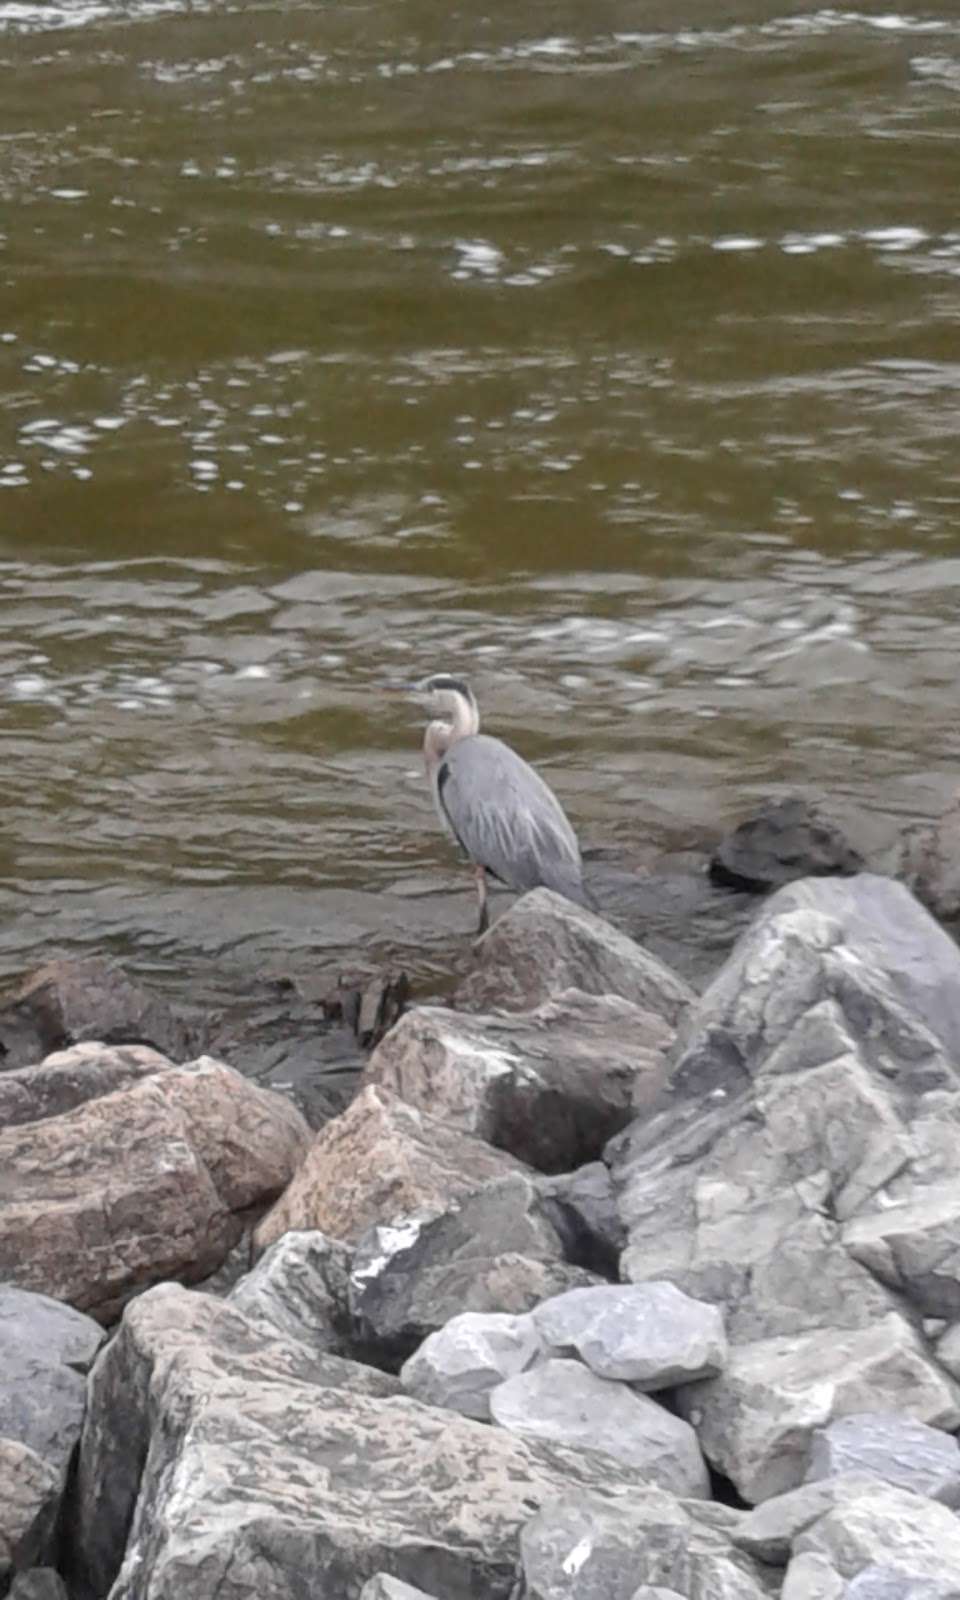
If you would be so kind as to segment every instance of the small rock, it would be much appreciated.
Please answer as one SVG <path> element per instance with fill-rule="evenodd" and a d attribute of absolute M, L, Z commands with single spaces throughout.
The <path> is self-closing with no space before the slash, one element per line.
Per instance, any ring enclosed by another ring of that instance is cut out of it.
<path fill-rule="evenodd" d="M 623 1385 L 599 1378 L 575 1361 L 550 1359 L 501 1383 L 489 1395 L 490 1417 L 501 1426 L 523 1435 L 602 1452 L 641 1471 L 649 1481 L 683 1496 L 710 1498 L 708 1474 L 693 1429 L 653 1401 Z"/>
<path fill-rule="evenodd" d="M 617 1279 L 619 1258 L 626 1242 L 626 1233 L 616 1202 L 610 1173 L 603 1161 L 595 1161 L 566 1174 L 539 1177 L 535 1182 L 544 1202 L 545 1213 L 561 1238 L 566 1259 L 606 1277 Z"/>
<path fill-rule="evenodd" d="M 5 1069 L 34 1065 L 52 1052 L 92 1039 L 103 1044 L 141 1044 L 151 1046 L 176 1063 L 186 1061 L 196 1054 L 196 1033 L 166 1001 L 131 980 L 115 962 L 94 958 L 53 960 L 28 974 L 0 1001 L 0 1055 Z"/>
<path fill-rule="evenodd" d="M 451 1319 L 443 1328 L 430 1335 L 402 1367 L 400 1377 L 405 1390 L 421 1402 L 453 1410 L 481 1421 L 490 1420 L 489 1392 L 509 1377 L 530 1367 L 542 1348 L 531 1316 L 525 1315 L 464 1313 Z"/>
<path fill-rule="evenodd" d="M 844 1581 L 825 1558 L 815 1553 L 803 1553 L 791 1559 L 785 1578 L 781 1600 L 845 1600 L 846 1592 Z"/>
<path fill-rule="evenodd" d="M 770 801 L 720 842 L 709 863 L 710 878 L 716 883 L 736 889 L 762 892 L 807 876 L 848 875 L 861 871 L 865 864 L 862 856 L 850 843 L 838 825 L 825 816 L 818 806 L 798 796 Z"/>
<path fill-rule="evenodd" d="M 725 1369 L 718 1377 L 683 1386 L 675 1393 L 679 1411 L 694 1424 L 707 1459 L 729 1477 L 745 1500 L 753 1504 L 783 1493 L 802 1481 L 813 1433 L 840 1415 L 880 1402 L 935 1425 L 955 1428 L 960 1420 L 960 1391 L 929 1362 L 910 1325 L 899 1313 L 890 1313 L 870 1329 L 843 1332 L 835 1330 L 777 1337 L 732 1348 Z"/>
<path fill-rule="evenodd" d="M 378 1573 L 365 1584 L 360 1592 L 359 1600 L 436 1600 L 423 1590 L 410 1585 L 385 1573 Z"/>
<path fill-rule="evenodd" d="M 621 1503 L 603 1503 L 590 1494 L 564 1494 L 546 1502 L 524 1528 L 520 1540 L 524 1600 L 633 1600 L 646 1589 L 657 1593 L 664 1577 L 682 1580 L 681 1600 L 771 1600 L 765 1572 L 732 1546 L 724 1534 L 701 1520 L 708 1502 L 682 1502 L 651 1484 Z"/>
<path fill-rule="evenodd" d="M 960 1505 L 960 1452 L 955 1437 L 895 1412 L 861 1412 L 839 1417 L 814 1435 L 806 1477 L 807 1484 L 849 1473 L 868 1474 L 956 1508 Z"/>
<path fill-rule="evenodd" d="M 919 1310 L 929 1316 L 951 1318 L 960 1316 L 960 1252 L 956 1246 L 960 1231 L 960 1186 L 953 1181 L 919 1188 L 915 1197 L 879 1211 L 869 1211 L 849 1221 L 843 1230 L 843 1242 L 850 1255 L 890 1287 L 905 1295 Z"/>
<path fill-rule="evenodd" d="M 529 1011 L 571 988 L 595 995 L 617 995 L 674 1026 L 695 997 L 688 985 L 654 956 L 598 916 L 541 887 L 520 898 L 475 946 L 479 964 L 457 990 L 457 1004 L 471 1010 Z"/>
<path fill-rule="evenodd" d="M 942 1580 L 932 1577 L 911 1577 L 901 1568 L 891 1565 L 873 1565 L 863 1569 L 842 1588 L 842 1600 L 960 1600 L 960 1580 L 947 1578 Z"/>
<path fill-rule="evenodd" d="M 0 1593 L 5 1593 L 15 1573 L 32 1568 L 51 1555 L 62 1494 L 62 1480 L 56 1468 L 27 1446 L 14 1440 L 0 1438 Z"/>
<path fill-rule="evenodd" d="M 280 1237 L 259 1260 L 253 1270 L 243 1277 L 228 1296 L 232 1306 L 257 1324 L 308 1344 L 314 1350 L 346 1353 L 349 1343 L 349 1320 L 348 1287 L 353 1252 L 348 1247 L 316 1231 L 287 1233 Z"/>
<path fill-rule="evenodd" d="M 447 1126 L 374 1085 L 366 1086 L 342 1115 L 326 1125 L 317 1135 L 289 1188 L 255 1231 L 255 1249 L 261 1252 L 288 1230 L 319 1230 L 334 1238 L 354 1243 L 368 1227 L 413 1212 L 443 1210 L 451 1199 L 495 1177 L 523 1169 L 513 1158 Z"/>
<path fill-rule="evenodd" d="M 713 1306 L 690 1298 L 671 1283 L 650 1281 L 639 1285 L 614 1285 L 572 1290 L 539 1306 L 533 1315 L 538 1333 L 551 1354 L 566 1355 L 575 1352 L 598 1377 L 627 1381 L 635 1388 L 652 1392 L 720 1372 L 726 1359 L 727 1346 L 721 1313 Z"/>
<path fill-rule="evenodd" d="M 59 1574 L 53 1568 L 34 1568 L 17 1576 L 10 1591 L 9 1600 L 69 1600 L 68 1592 Z"/>
<path fill-rule="evenodd" d="M 385 1038 L 369 1061 L 366 1078 L 444 1122 L 503 1149 L 544 1172 L 561 1172 L 599 1155 L 609 1138 L 662 1094 L 674 1030 L 659 1017 L 613 995 L 598 996 L 570 990 L 525 1014 L 472 1015 L 439 1007 L 415 1007 Z"/>

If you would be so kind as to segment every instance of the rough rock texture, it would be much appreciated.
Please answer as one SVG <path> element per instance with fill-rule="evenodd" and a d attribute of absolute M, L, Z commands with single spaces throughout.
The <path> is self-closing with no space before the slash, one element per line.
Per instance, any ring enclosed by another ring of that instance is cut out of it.
<path fill-rule="evenodd" d="M 735 1544 L 756 1559 L 768 1564 L 782 1567 L 788 1562 L 793 1545 L 800 1534 L 841 1501 L 871 1493 L 874 1479 L 863 1475 L 849 1475 L 806 1484 L 763 1502 L 742 1518 L 731 1536 Z"/>
<path fill-rule="evenodd" d="M 563 1260 L 562 1242 L 547 1217 L 541 1197 L 531 1180 L 517 1171 L 451 1203 L 446 1211 L 436 1216 L 411 1215 L 370 1230 L 358 1244 L 350 1277 L 350 1304 L 360 1348 L 394 1365 L 409 1356 L 427 1335 L 439 1329 L 461 1311 L 524 1313 L 552 1294 L 597 1282 L 592 1274 Z"/>
<path fill-rule="evenodd" d="M 807 876 L 848 875 L 862 871 L 864 860 L 839 827 L 817 805 L 801 797 L 793 796 L 767 802 L 756 814 L 743 822 L 721 841 L 709 862 L 712 881 L 734 888 L 761 892 Z"/>
<path fill-rule="evenodd" d="M 292 1183 L 255 1232 L 255 1249 L 262 1251 L 288 1230 L 319 1230 L 334 1238 L 354 1243 L 370 1226 L 413 1212 L 442 1211 L 451 1199 L 491 1179 L 523 1168 L 512 1157 L 443 1124 L 378 1086 L 367 1085 L 342 1115 L 326 1125 L 316 1136 Z"/>
<path fill-rule="evenodd" d="M 905 1413 L 946 1429 L 960 1426 L 960 1390 L 931 1362 L 906 1320 L 893 1311 L 872 1329 L 849 1331 L 828 1330 L 753 1342 L 732 1349 L 724 1372 L 718 1377 L 683 1386 L 675 1393 L 678 1408 L 695 1426 L 707 1459 L 727 1474 L 748 1502 L 757 1502 L 782 1493 L 802 1481 L 814 1430 L 849 1412 L 866 1410 L 878 1395 L 894 1397 Z"/>
<path fill-rule="evenodd" d="M 732 1388 L 721 1378 L 696 1401 L 724 1468 L 747 1498 L 783 1491 L 802 1478 L 809 1432 L 851 1409 L 891 1409 L 948 1427 L 957 1415 L 957 1392 L 912 1332 L 900 1295 L 920 1314 L 949 1319 L 957 1302 L 960 1256 L 954 1247 L 959 1190 L 955 1155 L 960 1128 L 960 952 L 901 885 L 865 874 L 798 882 L 773 895 L 684 1026 L 672 1072 L 669 1105 L 614 1138 L 606 1153 L 629 1239 L 620 1270 L 631 1281 L 663 1279 L 724 1309 L 728 1337 L 744 1349 Z M 778 1445 L 772 1408 L 793 1419 Z M 780 1335 L 793 1343 L 792 1353 L 776 1345 Z"/>
<path fill-rule="evenodd" d="M 16 1578 L 10 1591 L 10 1600 L 70 1600 L 67 1590 L 59 1574 L 53 1568 L 35 1568 L 21 1574 Z"/>
<path fill-rule="evenodd" d="M 385 1573 L 381 1573 L 376 1575 L 366 1583 L 360 1593 L 360 1600 L 434 1600 L 434 1597 L 427 1595 L 425 1591 L 414 1587 Z"/>
<path fill-rule="evenodd" d="M 617 1504 L 604 1504 L 587 1495 L 566 1495 L 547 1502 L 525 1527 L 521 1536 L 522 1600 L 633 1600 L 650 1586 L 678 1594 L 682 1600 L 769 1600 L 775 1592 L 766 1571 L 732 1546 L 727 1535 L 703 1518 L 710 1508 L 695 1501 L 684 1503 L 652 1485 L 641 1494 Z"/>
<path fill-rule="evenodd" d="M 6 1593 L 15 1572 L 28 1569 L 44 1559 L 52 1544 L 62 1493 L 62 1483 L 57 1469 L 27 1446 L 13 1440 L 0 1438 L 0 1595 Z"/>
<path fill-rule="evenodd" d="M 945 1506 L 886 1484 L 874 1484 L 870 1493 L 839 1500 L 834 1507 L 799 1535 L 795 1543 L 797 1553 L 811 1552 L 823 1556 L 844 1580 L 856 1579 L 866 1568 L 891 1567 L 900 1574 L 906 1593 L 910 1582 L 930 1579 L 960 1586 L 960 1520 Z"/>
<path fill-rule="evenodd" d="M 410 1011 L 386 1036 L 368 1062 L 367 1081 L 378 1084 L 447 1124 L 502 1148 L 543 1172 L 560 1173 L 598 1156 L 607 1140 L 631 1119 L 653 1105 L 664 1087 L 667 1054 L 675 1038 L 674 1030 L 664 1020 L 615 995 L 598 996 L 571 990 L 547 1001 L 530 1013 L 475 1015 L 429 1006 Z"/>
<path fill-rule="evenodd" d="M 960 918 L 960 789 L 958 789 L 944 814 L 935 824 L 914 829 L 905 836 L 900 871 L 905 881 L 921 901 L 940 919 L 950 921 Z"/>
<path fill-rule="evenodd" d="M 899 1414 L 885 1412 L 859 1412 L 837 1419 L 814 1435 L 806 1476 L 807 1484 L 849 1473 L 868 1474 L 956 1508 L 960 1503 L 960 1450 L 954 1437 Z"/>
<path fill-rule="evenodd" d="M 67 1481 L 68 1470 L 80 1436 L 86 1398 L 86 1374 L 104 1337 L 102 1328 L 90 1318 L 57 1301 L 6 1285 L 0 1285 L 0 1456 L 8 1469 L 21 1460 L 21 1451 L 25 1450 L 24 1481 L 8 1508 L 0 1487 L 0 1593 L 3 1588 L 3 1544 L 7 1544 L 7 1573 L 15 1566 L 48 1558 L 52 1553 L 48 1546 Z"/>
<path fill-rule="evenodd" d="M 577 1448 L 600 1451 L 638 1470 L 647 1480 L 680 1495 L 709 1498 L 710 1491 L 707 1470 L 693 1429 L 646 1396 L 635 1394 L 627 1386 L 599 1378 L 577 1362 L 551 1358 L 502 1382 L 489 1395 L 490 1416 L 498 1425 L 529 1437 L 551 1440 Z"/>
<path fill-rule="evenodd" d="M 276 1596 L 328 1595 L 357 1600 L 366 1580 L 383 1571 L 447 1600 L 507 1600 L 513 1584 L 518 1533 L 534 1507 L 564 1490 L 637 1495 L 642 1478 L 607 1458 L 528 1441 L 397 1395 L 392 1379 L 328 1354 L 314 1355 L 296 1340 L 268 1339 L 231 1306 L 169 1284 L 150 1291 L 128 1307 L 121 1330 L 96 1363 L 78 1473 L 75 1514 L 77 1586 L 113 1600 L 245 1600 L 268 1591 Z"/>
<path fill-rule="evenodd" d="M 659 960 L 601 918 L 542 887 L 520 898 L 475 946 L 479 965 L 463 982 L 457 992 L 457 1003 L 471 1010 L 531 1011 L 569 988 L 596 995 L 617 995 L 674 1026 L 695 997 L 688 985 Z"/>
<path fill-rule="evenodd" d="M 669 1283 L 648 1282 L 641 1285 L 614 1285 L 571 1290 L 540 1305 L 533 1315 L 537 1331 L 549 1355 L 576 1354 L 599 1377 L 629 1381 L 635 1389 L 653 1391 L 718 1373 L 726 1362 L 727 1348 L 722 1316 L 716 1307 L 692 1299 Z"/>
<path fill-rule="evenodd" d="M 0 1061 L 5 1069 L 27 1066 L 69 1045 L 91 1040 L 109 1044 L 142 1044 L 154 1047 L 172 1061 L 185 1062 L 198 1052 L 195 1032 L 166 1001 L 135 983 L 113 961 L 94 958 L 54 960 L 27 974 L 0 1000 Z"/>
<path fill-rule="evenodd" d="M 285 1233 L 259 1260 L 254 1268 L 235 1285 L 229 1295 L 230 1304 L 252 1322 L 308 1344 L 314 1350 L 345 1354 L 350 1342 L 348 1288 L 353 1252 L 340 1242 L 316 1231 Z"/>
<path fill-rule="evenodd" d="M 847 1589 L 844 1581 L 826 1559 L 818 1554 L 806 1552 L 794 1557 L 789 1566 L 784 1582 L 781 1600 L 845 1600 Z M 899 1594 L 889 1600 L 908 1600 L 905 1595 Z"/>
<path fill-rule="evenodd" d="M 541 1345 L 531 1316 L 466 1313 L 456 1316 L 424 1342 L 405 1363 L 399 1375 L 404 1388 L 413 1398 L 486 1422 L 490 1419 L 489 1394 L 505 1379 L 528 1368 L 541 1353 Z"/>
<path fill-rule="evenodd" d="M 301 1115 L 281 1096 L 257 1088 L 228 1067 L 207 1057 L 176 1067 L 153 1051 L 83 1044 L 49 1059 L 39 1067 L 0 1076 L 4 1089 L 12 1078 L 21 1114 L 14 1125 L 0 1126 L 0 1170 L 5 1174 L 0 1206 L 0 1274 L 19 1286 L 51 1295 L 108 1322 L 131 1296 L 153 1282 L 169 1277 L 201 1278 L 218 1267 L 242 1231 L 241 1213 L 274 1197 L 288 1181 L 307 1145 L 309 1134 Z"/>
<path fill-rule="evenodd" d="M 616 1202 L 609 1170 L 602 1161 L 595 1161 L 566 1174 L 540 1177 L 536 1185 L 544 1200 L 544 1209 L 563 1242 L 565 1255 L 568 1259 L 607 1277 L 617 1278 L 620 1254 L 626 1242 L 626 1234 Z"/>

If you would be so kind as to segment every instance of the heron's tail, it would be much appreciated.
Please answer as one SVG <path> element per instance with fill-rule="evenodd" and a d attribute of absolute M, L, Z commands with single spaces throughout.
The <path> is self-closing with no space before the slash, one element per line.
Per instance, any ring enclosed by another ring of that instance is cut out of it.
<path fill-rule="evenodd" d="M 584 885 L 581 872 L 577 866 L 564 864 L 554 865 L 551 870 L 543 874 L 543 885 L 583 908 L 593 912 L 597 909 L 592 896 Z"/>

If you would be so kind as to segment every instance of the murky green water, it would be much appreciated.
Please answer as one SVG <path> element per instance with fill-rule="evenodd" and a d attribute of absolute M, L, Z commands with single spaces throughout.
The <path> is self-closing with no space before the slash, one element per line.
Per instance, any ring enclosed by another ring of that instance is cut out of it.
<path fill-rule="evenodd" d="M 956 682 L 960 660 L 960 11 L 948 0 L 909 14 L 744 0 L 608 0 L 588 6 L 520 0 L 486 14 L 425 0 L 353 5 L 0 0 L 0 715 L 3 803 L 0 848 L 0 973 L 54 949 L 112 948 L 145 974 L 211 992 L 265 966 L 400 947 L 421 971 L 474 912 L 430 809 L 418 766 L 419 721 L 400 686 L 433 669 L 469 671 L 493 730 L 543 764 L 588 844 L 614 844 L 631 856 L 699 837 L 779 786 L 816 787 L 888 820 L 936 813 L 960 772 Z"/>

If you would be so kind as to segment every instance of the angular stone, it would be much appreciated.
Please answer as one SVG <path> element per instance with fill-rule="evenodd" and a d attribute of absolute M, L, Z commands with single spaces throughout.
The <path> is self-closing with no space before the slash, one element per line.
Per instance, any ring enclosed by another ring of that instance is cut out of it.
<path fill-rule="evenodd" d="M 924 826 L 913 829 L 905 836 L 901 870 L 901 875 L 916 895 L 940 920 L 951 921 L 960 917 L 960 790 L 957 790 L 943 815 L 931 826 Z"/>
<path fill-rule="evenodd" d="M 733 1549 L 726 1535 L 702 1521 L 698 1502 L 682 1503 L 661 1489 L 651 1486 L 625 1502 L 605 1504 L 588 1495 L 563 1495 L 547 1502 L 523 1529 L 520 1541 L 524 1600 L 633 1600 L 644 1589 L 669 1587 L 678 1576 L 683 1578 L 682 1600 L 769 1600 L 770 1594 L 763 1572 L 746 1555 Z"/>
<path fill-rule="evenodd" d="M 0 1438 L 0 1594 L 6 1593 L 15 1573 L 31 1568 L 48 1556 L 51 1550 L 62 1493 L 62 1482 L 56 1468 L 27 1446 L 11 1439 Z"/>
<path fill-rule="evenodd" d="M 780 1494 L 802 1482 L 814 1430 L 847 1413 L 884 1405 L 935 1425 L 952 1428 L 960 1424 L 960 1390 L 928 1360 L 911 1327 L 901 1315 L 891 1312 L 873 1329 L 844 1332 L 832 1330 L 769 1339 L 733 1348 L 722 1375 L 680 1388 L 676 1396 L 679 1411 L 694 1424 L 707 1459 L 729 1477 L 745 1500 L 753 1504 Z"/>
<path fill-rule="evenodd" d="M 648 1481 L 682 1496 L 710 1498 L 708 1474 L 693 1429 L 661 1406 L 621 1384 L 598 1378 L 577 1362 L 551 1358 L 502 1382 L 488 1394 L 491 1420 L 526 1437 L 551 1440 L 576 1448 L 600 1451 L 640 1471 Z"/>
<path fill-rule="evenodd" d="M 17 1576 L 10 1591 L 10 1600 L 70 1600 L 65 1584 L 59 1574 L 53 1568 L 34 1568 Z"/>
<path fill-rule="evenodd" d="M 378 1573 L 365 1584 L 360 1592 L 359 1600 L 435 1600 L 429 1595 L 425 1591 L 414 1587 L 385 1573 Z"/>
<path fill-rule="evenodd" d="M 316 1136 L 292 1183 L 255 1232 L 255 1249 L 261 1252 L 288 1230 L 319 1230 L 334 1238 L 353 1243 L 374 1223 L 387 1223 L 412 1212 L 442 1211 L 452 1199 L 487 1181 L 524 1168 L 511 1157 L 428 1116 L 384 1090 L 368 1084 L 342 1115 L 326 1125 Z"/>
<path fill-rule="evenodd" d="M 670 1283 L 646 1282 L 641 1285 L 608 1285 L 574 1290 L 541 1304 L 534 1313 L 535 1326 L 548 1353 L 563 1356 L 574 1353 L 599 1377 L 627 1381 L 636 1389 L 654 1391 L 715 1374 L 722 1369 L 728 1352 L 722 1317 L 716 1307 L 691 1299 Z"/>
<path fill-rule="evenodd" d="M 919 1579 L 947 1580 L 960 1585 L 960 1522 L 949 1508 L 905 1490 L 877 1482 L 870 1494 L 842 1500 L 796 1538 L 796 1552 L 814 1552 L 826 1558 L 843 1579 L 852 1580 L 866 1567 L 884 1565 L 896 1568 L 906 1584 Z"/>
<path fill-rule="evenodd" d="M 522 897 L 501 916 L 476 946 L 479 965 L 458 988 L 457 1003 L 473 1010 L 529 1011 L 571 988 L 595 995 L 617 995 L 674 1026 L 695 997 L 688 985 L 659 960 L 601 918 L 542 887 Z"/>
<path fill-rule="evenodd" d="M 597 1282 L 591 1273 L 563 1261 L 561 1241 L 547 1219 L 537 1188 L 520 1172 L 496 1180 L 450 1204 L 446 1211 L 436 1216 L 412 1215 L 370 1230 L 357 1245 L 350 1281 L 350 1307 L 361 1347 L 394 1364 L 413 1354 L 420 1342 L 462 1311 L 524 1313 L 552 1294 Z"/>
<path fill-rule="evenodd" d="M 597 996 L 570 990 L 527 1013 L 477 1016 L 433 1006 L 413 1009 L 387 1035 L 370 1059 L 365 1078 L 454 1127 L 503 1149 L 544 1172 L 562 1172 L 597 1156 L 609 1138 L 661 1095 L 674 1030 L 660 1018 L 614 995 Z"/>
<path fill-rule="evenodd" d="M 950 1319 L 960 1315 L 960 1182 L 935 1184 L 920 1190 L 915 1199 L 857 1217 L 844 1228 L 843 1241 L 850 1254 L 892 1288 L 904 1294 L 925 1315 Z"/>
<path fill-rule="evenodd" d="M 344 1354 L 349 1344 L 349 1277 L 352 1261 L 351 1249 L 317 1231 L 285 1233 L 267 1250 L 250 1273 L 240 1279 L 229 1295 L 230 1304 L 250 1321 L 288 1337 L 301 1340 L 315 1350 Z"/>
<path fill-rule="evenodd" d="M 844 1600 L 846 1592 L 844 1581 L 825 1558 L 815 1553 L 802 1553 L 791 1560 L 786 1574 L 781 1600 Z"/>
<path fill-rule="evenodd" d="M 894 1485 L 934 1499 L 954 1508 L 960 1506 L 960 1452 L 955 1437 L 896 1412 L 865 1411 L 840 1417 L 814 1434 L 806 1476 L 807 1484 L 851 1473 L 872 1475 Z"/>
<path fill-rule="evenodd" d="M 43 1065 L 35 1077 L 30 1068 L 15 1074 L 22 1110 L 32 1095 L 32 1116 L 0 1130 L 0 1168 L 6 1179 L 0 1202 L 0 1274 L 19 1286 L 68 1302 L 108 1322 L 132 1295 L 153 1282 L 170 1277 L 202 1278 L 218 1267 L 244 1228 L 241 1213 L 272 1198 L 286 1185 L 306 1147 L 309 1133 L 301 1116 L 283 1097 L 258 1088 L 224 1065 L 205 1057 L 177 1067 L 152 1052 L 132 1058 L 130 1052 L 83 1044 Z M 70 1107 L 71 1088 L 84 1073 L 110 1087 L 101 1096 L 84 1094 Z"/>
<path fill-rule="evenodd" d="M 863 1569 L 842 1588 L 842 1600 L 960 1600 L 960 1579 L 939 1579 L 929 1576 L 911 1578 L 899 1567 L 892 1565 L 873 1565 Z"/>
<path fill-rule="evenodd" d="M 759 1561 L 772 1565 L 783 1566 L 788 1562 L 793 1544 L 798 1535 L 843 1499 L 871 1493 L 874 1479 L 863 1475 L 849 1475 L 806 1484 L 764 1501 L 745 1516 L 731 1535 L 735 1544 Z"/>
<path fill-rule="evenodd" d="M 609 1168 L 601 1161 L 595 1161 L 566 1174 L 541 1177 L 536 1180 L 546 1214 L 561 1238 L 566 1258 L 606 1277 L 617 1278 L 619 1257 L 626 1242 L 626 1233 L 616 1203 Z"/>
<path fill-rule="evenodd" d="M 489 1397 L 491 1390 L 509 1377 L 530 1367 L 542 1350 L 533 1321 L 529 1316 L 466 1313 L 453 1317 L 443 1328 L 430 1335 L 405 1363 L 399 1375 L 405 1391 L 415 1399 L 482 1421 L 490 1420 Z"/>
<path fill-rule="evenodd" d="M 838 824 L 825 815 L 821 807 L 797 795 L 767 801 L 756 814 L 744 821 L 719 843 L 710 862 L 711 880 L 728 887 L 761 892 L 808 876 L 847 875 L 861 871 L 864 865 L 863 857 L 849 841 Z"/>
<path fill-rule="evenodd" d="M 195 1031 L 164 999 L 131 980 L 115 962 L 96 957 L 77 959 L 56 959 L 27 974 L 0 1001 L 0 1052 L 6 1069 L 28 1066 L 67 1046 L 91 1040 L 104 1044 L 140 1044 L 154 1047 L 172 1061 L 184 1062 L 197 1053 Z"/>
<path fill-rule="evenodd" d="M 637 1496 L 643 1476 L 607 1458 L 530 1441 L 409 1400 L 383 1375 L 330 1355 L 314 1355 L 301 1342 L 269 1337 L 223 1302 L 168 1285 L 153 1289 L 128 1307 L 121 1329 L 96 1362 L 77 1479 L 74 1559 L 79 1589 L 121 1600 L 237 1600 L 260 1593 L 356 1596 L 372 1575 L 385 1571 L 436 1596 L 475 1594 L 505 1600 L 513 1588 L 518 1534 L 532 1508 L 561 1492 Z"/>

